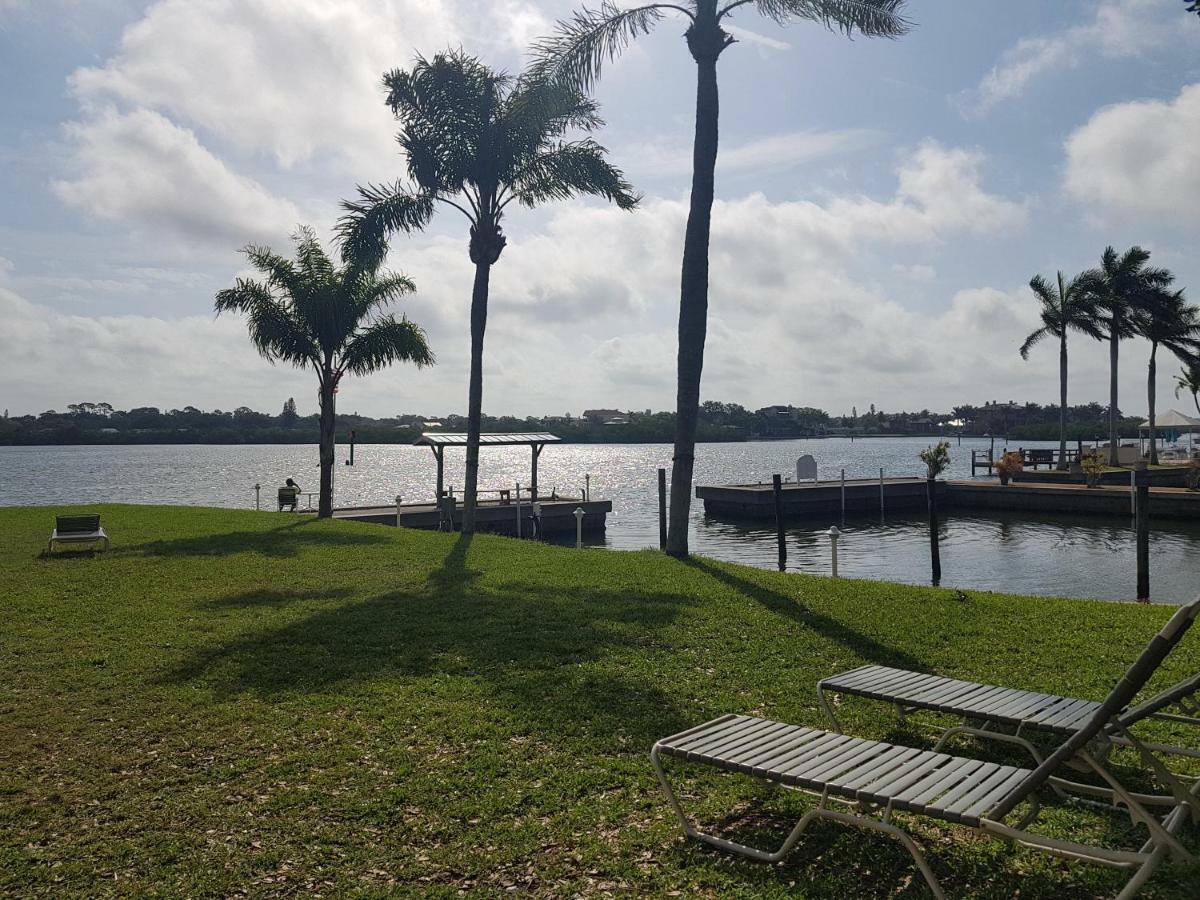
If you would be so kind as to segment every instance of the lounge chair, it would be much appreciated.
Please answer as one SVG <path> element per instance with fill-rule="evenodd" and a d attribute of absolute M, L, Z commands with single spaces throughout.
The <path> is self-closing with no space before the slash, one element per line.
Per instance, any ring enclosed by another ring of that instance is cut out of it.
<path fill-rule="evenodd" d="M 891 819 L 896 811 L 926 816 L 1070 859 L 1121 869 L 1132 873 L 1117 898 L 1131 899 L 1167 856 L 1191 864 L 1197 859 L 1176 837 L 1188 820 L 1197 821 L 1200 795 L 1174 781 L 1170 797 L 1129 792 L 1088 748 L 1102 734 L 1123 736 L 1143 752 L 1150 754 L 1129 730 L 1159 710 L 1151 704 L 1127 707 L 1200 613 L 1200 598 L 1179 609 L 1085 722 L 1036 768 L 1023 768 L 917 749 L 743 715 L 725 715 L 657 742 L 650 753 L 656 774 L 687 836 L 759 861 L 776 862 L 789 853 L 812 820 L 828 820 L 887 834 L 906 847 L 936 898 L 945 895 L 916 842 Z M 766 851 L 700 832 L 685 815 L 663 767 L 663 757 L 705 764 L 818 796 L 818 805 L 799 820 L 777 851 Z M 1026 830 L 1037 818 L 1041 796 L 1047 789 L 1108 804 L 1101 808 L 1115 814 L 1119 802 L 1134 822 L 1145 828 L 1149 836 L 1138 849 L 1116 849 L 1053 838 Z M 1072 761 L 1082 763 L 1102 781 L 1100 786 L 1070 781 L 1061 774 Z M 830 809 L 830 802 L 844 802 L 858 808 L 846 811 Z M 1017 818 L 1013 812 L 1024 804 L 1028 809 Z M 868 810 L 882 811 L 878 817 L 864 814 Z"/>
<path fill-rule="evenodd" d="M 285 487 L 278 488 L 278 511 L 282 512 L 287 507 L 291 511 L 296 512 L 300 493 L 299 488 Z"/>
<path fill-rule="evenodd" d="M 941 750 L 952 737 L 963 735 L 1019 745 L 1039 764 L 1044 756 L 1028 735 L 1035 731 L 1063 739 L 1086 725 L 1101 706 L 1099 702 L 948 678 L 878 665 L 868 665 L 823 679 L 817 685 L 818 700 L 835 731 L 843 731 L 827 694 L 843 694 L 892 703 L 902 716 L 922 709 L 962 717 L 963 723 L 946 729 L 933 749 Z M 1200 672 L 1173 685 L 1130 710 L 1143 712 L 1147 717 L 1200 728 Z M 1144 742 L 1145 747 L 1154 752 L 1200 759 L 1200 748 Z M 1110 744 L 1130 746 L 1129 740 L 1119 735 L 1104 733 L 1092 751 L 1106 753 Z"/>
<path fill-rule="evenodd" d="M 75 546 L 90 545 L 99 545 L 102 550 L 110 549 L 111 541 L 101 526 L 99 513 L 90 515 L 56 516 L 56 524 L 49 539 L 47 551 L 52 554 L 56 548 L 63 545 Z"/>

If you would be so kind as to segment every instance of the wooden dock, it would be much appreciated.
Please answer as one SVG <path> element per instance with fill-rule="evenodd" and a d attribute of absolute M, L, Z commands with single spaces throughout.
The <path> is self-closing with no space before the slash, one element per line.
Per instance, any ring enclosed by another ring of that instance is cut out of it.
<path fill-rule="evenodd" d="M 1104 485 L 1094 488 L 1072 484 L 1014 482 L 1004 487 L 994 480 L 936 481 L 938 508 L 944 512 L 979 509 L 1032 510 L 1084 515 L 1127 516 L 1132 514 L 1131 490 L 1128 486 Z M 844 512 L 854 515 L 917 511 L 927 509 L 927 481 L 921 478 L 846 480 Z M 769 483 L 696 487 L 696 497 L 703 501 L 706 514 L 736 519 L 775 520 L 773 486 Z M 797 519 L 840 515 L 843 509 L 841 481 L 786 483 L 781 488 L 784 518 Z M 1174 487 L 1150 487 L 1151 516 L 1200 520 L 1200 492 Z"/>
<path fill-rule="evenodd" d="M 541 515 L 540 534 L 574 534 L 576 529 L 575 509 L 584 509 L 582 524 L 584 534 L 605 531 L 607 514 L 612 511 L 612 503 L 606 500 L 585 500 L 561 498 L 539 500 Z M 439 511 L 433 502 L 400 505 L 399 514 L 396 505 L 334 509 L 334 518 L 437 531 L 439 524 Z M 479 503 L 476 510 L 477 531 L 515 536 L 517 532 L 518 504 L 499 500 L 484 500 Z M 531 536 L 533 531 L 531 503 L 524 501 L 519 508 L 522 535 Z M 455 505 L 454 524 L 456 531 L 461 525 L 462 506 Z"/>

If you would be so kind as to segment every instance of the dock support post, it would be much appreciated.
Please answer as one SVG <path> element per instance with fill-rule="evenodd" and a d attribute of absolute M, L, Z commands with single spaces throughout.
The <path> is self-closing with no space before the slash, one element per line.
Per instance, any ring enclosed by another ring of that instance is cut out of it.
<path fill-rule="evenodd" d="M 783 513 L 782 482 L 781 475 L 776 474 L 772 476 L 773 493 L 777 535 L 778 551 L 778 567 L 781 572 L 786 570 L 786 548 Z"/>
<path fill-rule="evenodd" d="M 1130 488 L 1131 514 L 1136 518 L 1138 510 L 1138 497 L 1136 483 L 1136 471 L 1131 470 L 1130 475 Z"/>
<path fill-rule="evenodd" d="M 1149 568 L 1150 494 L 1148 480 L 1144 478 L 1136 486 L 1135 520 L 1137 553 L 1137 598 L 1139 602 L 1150 603 Z"/>
<path fill-rule="evenodd" d="M 516 509 L 516 529 L 515 533 L 518 538 L 522 537 L 521 503 L 520 483 L 518 481 L 515 485 Z"/>
<path fill-rule="evenodd" d="M 885 513 L 885 498 L 884 475 L 884 470 L 881 466 L 879 474 L 880 513 L 882 519 Z"/>
<path fill-rule="evenodd" d="M 659 516 L 659 538 L 660 550 L 665 551 L 667 540 L 667 497 L 666 474 L 665 468 L 658 468 L 658 494 Z"/>
<path fill-rule="evenodd" d="M 261 509 L 260 501 L 261 483 L 256 483 L 254 487 L 256 496 L 256 511 Z"/>
<path fill-rule="evenodd" d="M 840 491 L 841 509 L 841 517 L 843 525 L 845 524 L 846 504 L 845 468 L 841 469 L 841 487 Z"/>
<path fill-rule="evenodd" d="M 939 526 L 936 501 L 936 480 L 930 477 L 927 481 L 928 508 L 929 518 L 932 582 L 934 586 L 939 585 L 941 577 L 940 551 L 938 530 Z"/>
<path fill-rule="evenodd" d="M 585 473 L 585 482 L 584 501 L 590 501 L 590 473 Z"/>
<path fill-rule="evenodd" d="M 401 518 L 402 495 L 398 494 L 395 498 L 396 512 L 396 526 L 400 528 Z"/>
<path fill-rule="evenodd" d="M 349 457 L 345 464 L 353 467 L 355 463 L 354 458 L 356 436 L 356 431 L 351 429 L 350 436 Z"/>

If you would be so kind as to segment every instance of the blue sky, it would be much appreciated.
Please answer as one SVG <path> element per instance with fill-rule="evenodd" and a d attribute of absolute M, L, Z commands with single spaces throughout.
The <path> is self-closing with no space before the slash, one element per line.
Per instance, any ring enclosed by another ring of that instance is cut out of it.
<path fill-rule="evenodd" d="M 1043 347 L 1024 363 L 1015 350 L 1037 319 L 1028 277 L 1092 266 L 1105 245 L 1140 244 L 1200 293 L 1194 238 L 1200 218 L 1200 167 L 1195 164 L 1195 135 L 1200 132 L 1200 21 L 1175 0 L 961 2 L 912 0 L 913 33 L 899 41 L 848 40 L 807 22 L 779 29 L 749 10 L 733 19 L 739 41 L 721 58 L 722 146 L 714 224 L 710 332 L 703 395 L 755 406 L 784 401 L 832 410 L 920 408 L 1007 398 L 1054 401 L 1057 355 Z M 314 224 L 325 237 L 355 183 L 394 178 L 401 170 L 378 84 L 380 72 L 449 45 L 462 46 L 500 67 L 519 70 L 527 44 L 577 4 L 563 0 L 238 0 L 0 0 L 0 313 L 0 405 L 18 414 L 89 400 L 131 405 L 276 408 L 290 395 L 307 411 L 316 406 L 311 375 L 267 365 L 251 352 L 240 321 L 211 316 L 212 295 L 245 269 L 236 249 L 250 240 L 285 248 L 296 223 Z M 679 257 L 688 186 L 695 74 L 676 20 L 668 20 L 607 70 L 598 93 L 609 125 L 599 136 L 647 199 L 633 215 L 583 201 L 514 214 L 507 224 L 510 244 L 495 271 L 486 358 L 485 409 L 493 413 L 559 413 L 597 406 L 671 408 Z M 345 385 L 340 406 L 373 415 L 464 410 L 470 270 L 461 222 L 446 215 L 422 236 L 395 239 L 389 264 L 415 278 L 420 291 L 400 308 L 428 330 L 440 364 L 426 373 L 397 369 Z M 1072 400 L 1106 399 L 1105 349 L 1080 337 L 1072 346 Z M 1133 341 L 1123 351 L 1122 407 L 1144 412 L 1146 346 Z M 1187 405 L 1170 396 L 1171 360 L 1160 366 L 1160 408 Z"/>

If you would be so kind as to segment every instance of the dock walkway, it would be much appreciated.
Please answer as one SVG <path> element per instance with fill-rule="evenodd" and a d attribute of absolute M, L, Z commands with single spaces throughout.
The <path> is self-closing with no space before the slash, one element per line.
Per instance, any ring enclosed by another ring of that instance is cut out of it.
<path fill-rule="evenodd" d="M 584 509 L 583 526 L 584 534 L 604 530 L 606 526 L 606 515 L 612 511 L 612 502 L 605 500 L 584 500 L 560 497 L 555 499 L 540 500 L 542 534 L 575 533 L 576 523 L 574 512 L 578 507 Z M 434 530 L 438 529 L 439 513 L 433 502 L 401 504 L 398 518 L 396 505 L 342 508 L 333 510 L 334 518 L 389 525 Z M 516 503 L 497 500 L 480 501 L 476 510 L 478 531 L 513 535 L 517 530 L 518 507 Z M 528 534 L 532 528 L 528 518 L 533 514 L 531 504 L 526 500 L 519 505 L 523 533 Z M 456 505 L 454 516 L 456 529 L 461 523 L 462 505 Z"/>

